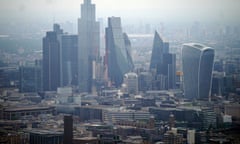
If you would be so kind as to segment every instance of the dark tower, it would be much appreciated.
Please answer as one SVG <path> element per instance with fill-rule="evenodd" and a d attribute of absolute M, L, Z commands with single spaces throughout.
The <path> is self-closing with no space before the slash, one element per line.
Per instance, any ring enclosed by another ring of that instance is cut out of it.
<path fill-rule="evenodd" d="M 73 119 L 71 115 L 66 115 L 68 116 L 64 116 L 64 133 L 63 144 L 72 144 L 73 136 Z"/>
<path fill-rule="evenodd" d="M 163 41 L 157 32 L 155 32 L 153 44 L 152 54 L 150 64 L 150 71 L 153 72 L 154 79 L 153 84 L 153 89 L 159 90 L 170 89 L 174 89 L 176 84 L 176 55 L 174 54 L 169 53 L 169 43 Z"/>
<path fill-rule="evenodd" d="M 58 40 L 57 39 L 57 32 L 53 31 L 49 31 L 51 32 L 47 32 L 45 37 L 43 39 L 43 79 L 43 90 L 46 91 L 53 91 L 57 89 L 60 85 L 60 44 Z"/>
<path fill-rule="evenodd" d="M 78 36 L 76 35 L 71 35 L 65 34 L 61 36 L 61 55 L 60 59 L 61 65 L 61 86 L 77 85 L 78 77 Z"/>
<path fill-rule="evenodd" d="M 163 41 L 157 32 L 155 30 L 153 45 L 152 54 L 150 64 L 150 70 L 153 69 L 157 69 L 157 66 L 162 63 L 163 46 Z"/>

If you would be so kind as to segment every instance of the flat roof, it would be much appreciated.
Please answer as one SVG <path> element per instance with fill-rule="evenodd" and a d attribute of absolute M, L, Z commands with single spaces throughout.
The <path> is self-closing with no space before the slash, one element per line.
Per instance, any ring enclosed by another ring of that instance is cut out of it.
<path fill-rule="evenodd" d="M 42 107 L 38 106 L 40 107 L 34 106 L 32 107 L 22 107 L 12 108 L 8 108 L 4 110 L 5 112 L 18 111 L 26 111 L 39 110 L 43 110 L 52 108 L 54 107 L 44 107 L 40 106 Z"/>
<path fill-rule="evenodd" d="M 63 130 L 61 131 L 54 130 L 50 129 L 52 130 L 48 129 L 34 129 L 30 130 L 27 130 L 27 132 L 36 134 L 45 135 L 63 135 L 64 131 L 63 133 Z"/>

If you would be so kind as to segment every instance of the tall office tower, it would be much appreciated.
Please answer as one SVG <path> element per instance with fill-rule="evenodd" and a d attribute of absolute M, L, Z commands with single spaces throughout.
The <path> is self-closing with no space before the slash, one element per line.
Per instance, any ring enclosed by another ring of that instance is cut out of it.
<path fill-rule="evenodd" d="M 43 90 L 46 91 L 54 91 L 58 89 L 56 88 L 60 86 L 60 43 L 58 39 L 58 35 L 62 33 L 62 30 L 57 26 L 59 25 L 54 25 L 54 31 L 50 31 L 46 33 L 46 35 L 43 39 L 43 76 L 42 74 L 43 82 Z"/>
<path fill-rule="evenodd" d="M 80 92 L 91 92 L 92 87 L 92 83 L 95 77 L 95 73 L 93 73 L 94 65 L 94 61 L 98 61 L 99 59 L 100 36 L 100 29 L 99 22 L 96 22 L 95 13 L 95 5 L 91 4 L 91 0 L 84 0 L 84 2 L 81 6 L 81 18 L 78 19 L 78 47 L 79 45 L 78 54 L 78 83 Z"/>
<path fill-rule="evenodd" d="M 153 44 L 152 54 L 150 64 L 150 71 L 152 71 L 154 75 L 155 79 L 153 83 L 153 89 L 161 90 L 166 89 L 171 89 L 175 88 L 176 84 L 176 55 L 174 54 L 169 53 L 169 43 L 163 41 L 157 32 L 155 32 Z"/>
<path fill-rule="evenodd" d="M 61 86 L 77 85 L 78 81 L 77 79 L 78 71 L 78 54 L 78 37 L 77 35 L 73 35 L 63 34 L 60 39 L 60 58 L 61 76 L 60 75 Z"/>
<path fill-rule="evenodd" d="M 105 63 L 107 66 L 108 73 L 108 77 L 113 84 L 117 87 L 121 86 L 121 85 L 123 81 L 124 74 L 125 74 L 133 69 L 133 63 L 132 63 L 130 54 L 128 50 L 130 45 L 130 42 L 128 38 L 122 33 L 121 22 L 121 21 L 120 17 L 112 17 L 108 18 L 108 26 L 106 29 L 106 58 Z"/>
<path fill-rule="evenodd" d="M 182 62 L 184 86 L 184 89 L 185 97 L 189 99 L 208 99 L 210 95 L 210 92 L 212 80 L 212 75 L 214 56 L 214 49 L 205 46 L 201 44 L 195 43 L 187 43 L 189 44 L 184 44 L 182 48 Z"/>

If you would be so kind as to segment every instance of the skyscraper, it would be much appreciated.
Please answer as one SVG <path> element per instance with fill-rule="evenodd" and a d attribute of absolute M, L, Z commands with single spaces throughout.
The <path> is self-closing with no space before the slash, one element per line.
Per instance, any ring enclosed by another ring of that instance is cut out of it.
<path fill-rule="evenodd" d="M 100 29 L 99 22 L 96 22 L 95 11 L 95 5 L 91 4 L 91 0 L 84 0 L 84 2 L 81 6 L 81 18 L 78 19 L 78 47 L 79 45 L 78 54 L 78 83 L 80 92 L 91 92 L 92 86 L 92 81 L 95 76 L 94 77 L 93 68 L 93 63 L 99 59 L 100 36 Z"/>
<path fill-rule="evenodd" d="M 60 39 L 60 52 L 61 72 L 61 86 L 73 85 L 77 85 L 77 79 L 78 71 L 77 73 L 78 59 L 78 41 L 78 37 L 77 35 L 73 35 L 63 34 Z"/>
<path fill-rule="evenodd" d="M 166 89 L 171 89 L 175 88 L 176 82 L 176 55 L 174 54 L 169 53 L 169 43 L 163 41 L 157 32 L 155 32 L 153 44 L 152 54 L 150 64 L 150 72 L 151 70 L 154 74 L 154 79 L 155 79 L 153 83 L 153 89 L 161 90 Z"/>
<path fill-rule="evenodd" d="M 214 49 L 205 46 L 201 44 L 195 43 L 187 43 L 189 44 L 184 44 L 182 48 L 182 57 L 183 71 L 184 89 L 185 97 L 189 99 L 208 99 L 210 95 L 210 92 L 212 80 L 212 73 L 214 57 Z"/>
<path fill-rule="evenodd" d="M 109 76 L 111 82 L 117 87 L 121 86 L 121 85 L 123 81 L 124 74 L 131 71 L 133 69 L 133 65 L 129 50 L 130 44 L 130 42 L 126 34 L 124 35 L 122 32 L 121 24 L 121 20 L 120 17 L 112 17 L 108 18 L 108 26 L 106 29 L 106 62 L 108 73 L 108 78 Z"/>
<path fill-rule="evenodd" d="M 47 32 L 45 37 L 43 39 L 43 77 L 42 75 L 43 81 L 43 90 L 46 91 L 55 91 L 60 85 L 60 44 L 57 38 L 58 32 L 56 31 L 50 31 L 48 32 Z M 57 25 L 54 25 L 54 30 L 56 30 L 55 27 Z"/>

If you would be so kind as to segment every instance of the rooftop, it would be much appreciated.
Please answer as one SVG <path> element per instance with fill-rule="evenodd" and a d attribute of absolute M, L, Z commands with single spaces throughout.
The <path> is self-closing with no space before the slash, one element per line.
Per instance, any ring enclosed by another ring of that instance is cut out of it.
<path fill-rule="evenodd" d="M 198 43 L 186 43 L 182 45 L 186 46 L 198 49 L 202 51 L 209 49 L 213 49 L 210 47 L 208 47 L 202 44 Z"/>

